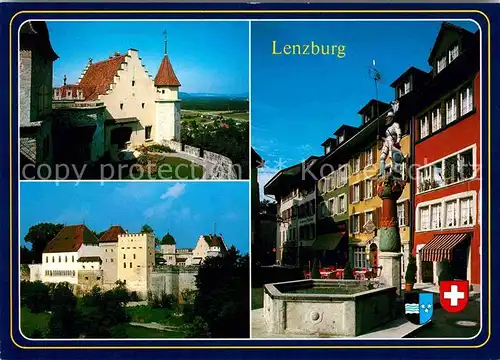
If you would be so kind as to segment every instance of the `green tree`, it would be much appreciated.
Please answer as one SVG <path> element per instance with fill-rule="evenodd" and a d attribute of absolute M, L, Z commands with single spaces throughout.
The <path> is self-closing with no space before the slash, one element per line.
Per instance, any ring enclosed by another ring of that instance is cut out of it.
<path fill-rule="evenodd" d="M 40 281 L 30 282 L 23 281 L 21 284 L 21 301 L 22 305 L 28 307 L 32 313 L 40 313 L 46 311 L 50 309 L 50 304 L 51 300 L 48 286 L 44 284 Z"/>
<path fill-rule="evenodd" d="M 59 232 L 65 226 L 62 224 L 44 223 L 40 223 L 29 228 L 28 232 L 25 236 L 24 240 L 28 243 L 31 243 L 32 259 L 30 259 L 36 263 L 42 263 L 42 254 L 48 242 L 52 240 Z"/>
<path fill-rule="evenodd" d="M 167 234 L 163 237 L 161 241 L 161 245 L 175 245 L 176 243 L 175 239 L 168 231 Z"/>
<path fill-rule="evenodd" d="M 34 263 L 34 253 L 29 249 L 25 246 L 23 244 L 20 248 L 20 260 L 21 264 L 31 264 L 33 261 Z"/>
<path fill-rule="evenodd" d="M 113 289 L 102 293 L 100 288 L 96 286 L 87 294 L 84 295 L 78 307 L 78 320 L 80 333 L 86 337 L 93 338 L 101 338 L 114 336 L 113 328 L 117 325 L 127 322 L 129 318 L 125 310 L 124 306 L 129 297 L 126 291 L 122 287 L 120 283 Z"/>
<path fill-rule="evenodd" d="M 250 306 L 249 297 L 249 260 L 248 255 L 242 256 L 233 245 L 224 256 L 211 257 L 205 260 L 199 269 L 196 279 L 196 284 L 198 291 L 195 298 L 191 316 L 193 320 L 198 316 L 206 323 L 211 337 L 224 338 L 244 338 L 249 336 L 249 310 Z"/>
<path fill-rule="evenodd" d="M 153 234 L 154 232 L 153 228 L 149 225 L 148 224 L 144 224 L 141 228 L 141 233 L 149 233 Z"/>
<path fill-rule="evenodd" d="M 54 286 L 51 297 L 51 307 L 52 315 L 49 322 L 49 337 L 54 338 L 75 338 L 79 336 L 79 333 L 77 323 L 76 298 L 71 289 L 69 283 L 63 282 L 65 283 L 59 283 Z"/>

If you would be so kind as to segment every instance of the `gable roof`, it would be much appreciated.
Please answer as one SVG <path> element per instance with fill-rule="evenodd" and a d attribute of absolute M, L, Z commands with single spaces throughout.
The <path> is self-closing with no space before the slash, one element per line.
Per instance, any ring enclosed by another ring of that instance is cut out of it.
<path fill-rule="evenodd" d="M 372 106 L 376 106 L 378 103 L 380 113 L 382 113 L 386 110 L 387 110 L 390 105 L 390 104 L 374 99 L 372 99 L 365 105 L 364 105 L 362 109 L 358 111 L 358 114 L 362 115 L 368 111 L 371 107 Z"/>
<path fill-rule="evenodd" d="M 439 47 L 441 41 L 444 36 L 446 31 L 450 30 L 455 32 L 461 35 L 462 36 L 464 36 L 472 38 L 474 34 L 467 30 L 461 27 L 460 27 L 448 22 L 442 22 L 440 30 L 437 36 L 432 49 L 429 55 L 428 60 L 429 65 L 433 66 L 432 60 L 436 54 L 435 53 Z"/>
<path fill-rule="evenodd" d="M 65 226 L 47 245 L 44 250 L 44 253 L 73 252 L 78 251 L 83 244 L 90 244 L 97 245 L 98 241 L 97 237 L 85 225 L 81 224 L 82 225 L 77 225 Z"/>
<path fill-rule="evenodd" d="M 97 100 L 99 95 L 104 95 L 114 81 L 114 77 L 121 66 L 121 64 L 125 62 L 127 55 L 116 55 L 109 59 L 95 63 L 90 63 L 78 85 L 78 86 L 83 89 L 84 97 L 86 101 L 93 100 Z"/>
<path fill-rule="evenodd" d="M 420 77 L 426 78 L 430 78 L 431 74 L 413 66 L 411 66 L 405 71 L 395 80 L 392 82 L 390 86 L 394 88 L 398 85 L 404 80 L 411 74 L 413 74 Z"/>
<path fill-rule="evenodd" d="M 208 245 L 212 247 L 212 246 L 216 246 L 220 248 L 221 252 L 225 252 L 227 250 L 224 242 L 222 238 L 222 236 L 218 236 L 213 234 L 209 235 L 205 235 L 203 236 Z"/>
<path fill-rule="evenodd" d="M 163 58 L 158 71 L 154 80 L 155 86 L 181 86 L 179 81 L 174 72 L 173 68 L 167 55 L 166 54 Z"/>
<path fill-rule="evenodd" d="M 99 240 L 99 242 L 117 242 L 118 240 L 118 235 L 126 233 L 126 232 L 121 226 L 117 225 L 113 225 L 103 234 L 101 236 Z"/>

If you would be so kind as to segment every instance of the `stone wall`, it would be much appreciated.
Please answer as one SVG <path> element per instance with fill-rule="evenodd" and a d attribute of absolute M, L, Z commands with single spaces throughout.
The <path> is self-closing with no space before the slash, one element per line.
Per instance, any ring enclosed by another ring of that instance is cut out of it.
<path fill-rule="evenodd" d="M 180 300 L 182 292 L 187 289 L 192 290 L 196 290 L 195 277 L 198 271 L 197 269 L 193 268 L 186 269 L 170 267 L 165 269 L 158 268 L 153 271 L 152 276 L 152 280 L 150 289 L 151 293 L 159 295 L 163 293 L 175 295 Z"/>
<path fill-rule="evenodd" d="M 184 151 L 185 153 L 196 157 L 200 157 L 200 149 L 198 148 L 187 145 L 184 145 Z"/>
<path fill-rule="evenodd" d="M 78 291 L 85 293 L 91 290 L 95 286 L 99 286 L 101 289 L 103 285 L 103 270 L 88 270 L 84 271 L 80 270 L 78 273 L 78 288 L 77 286 Z"/>
<path fill-rule="evenodd" d="M 204 178 L 217 179 L 231 180 L 238 179 L 232 161 L 228 157 L 212 152 L 187 145 L 181 143 L 173 140 L 167 140 L 162 142 L 162 144 L 179 153 L 184 153 L 188 155 L 196 157 L 203 160 L 205 171 Z"/>

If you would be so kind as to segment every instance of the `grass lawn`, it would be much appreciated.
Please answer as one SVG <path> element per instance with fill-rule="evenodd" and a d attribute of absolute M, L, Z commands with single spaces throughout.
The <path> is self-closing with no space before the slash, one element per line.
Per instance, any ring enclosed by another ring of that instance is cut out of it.
<path fill-rule="evenodd" d="M 203 177 L 203 171 L 202 167 L 182 158 L 172 157 L 166 157 L 158 162 L 158 171 L 150 176 L 146 173 L 143 174 L 137 173 L 132 176 L 127 176 L 126 179 L 142 180 L 153 179 L 165 180 L 176 179 L 180 180 L 199 179 Z"/>
<path fill-rule="evenodd" d="M 262 308 L 263 306 L 263 293 L 264 289 L 262 287 L 260 288 L 252 288 L 252 310 Z"/>
<path fill-rule="evenodd" d="M 153 329 L 146 328 L 137 326 L 133 326 L 128 324 L 121 324 L 114 328 L 124 333 L 124 337 L 129 338 L 184 338 L 185 334 L 180 331 L 165 331 Z"/>
<path fill-rule="evenodd" d="M 37 330 L 43 335 L 47 333 L 48 331 L 50 316 L 51 315 L 47 313 L 43 313 L 35 314 L 31 313 L 29 309 L 25 307 L 21 307 L 21 330 L 24 335 L 28 337 L 31 337 L 34 331 Z"/>
<path fill-rule="evenodd" d="M 152 308 L 146 305 L 141 306 L 129 307 L 124 308 L 131 318 L 130 322 L 149 323 L 154 322 L 166 325 L 175 326 L 182 326 L 184 323 L 182 316 L 174 316 L 173 314 L 175 311 L 171 309 L 161 308 Z"/>
<path fill-rule="evenodd" d="M 230 114 L 225 115 L 232 118 L 234 118 L 244 120 L 249 120 L 249 113 L 232 113 Z"/>

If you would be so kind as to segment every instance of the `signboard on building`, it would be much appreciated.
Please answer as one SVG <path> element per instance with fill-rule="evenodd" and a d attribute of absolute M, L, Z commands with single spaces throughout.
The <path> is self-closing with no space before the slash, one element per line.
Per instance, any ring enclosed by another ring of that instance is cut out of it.
<path fill-rule="evenodd" d="M 375 231 L 376 227 L 373 221 L 369 220 L 371 221 L 366 222 L 363 228 L 367 233 L 373 233 Z"/>

